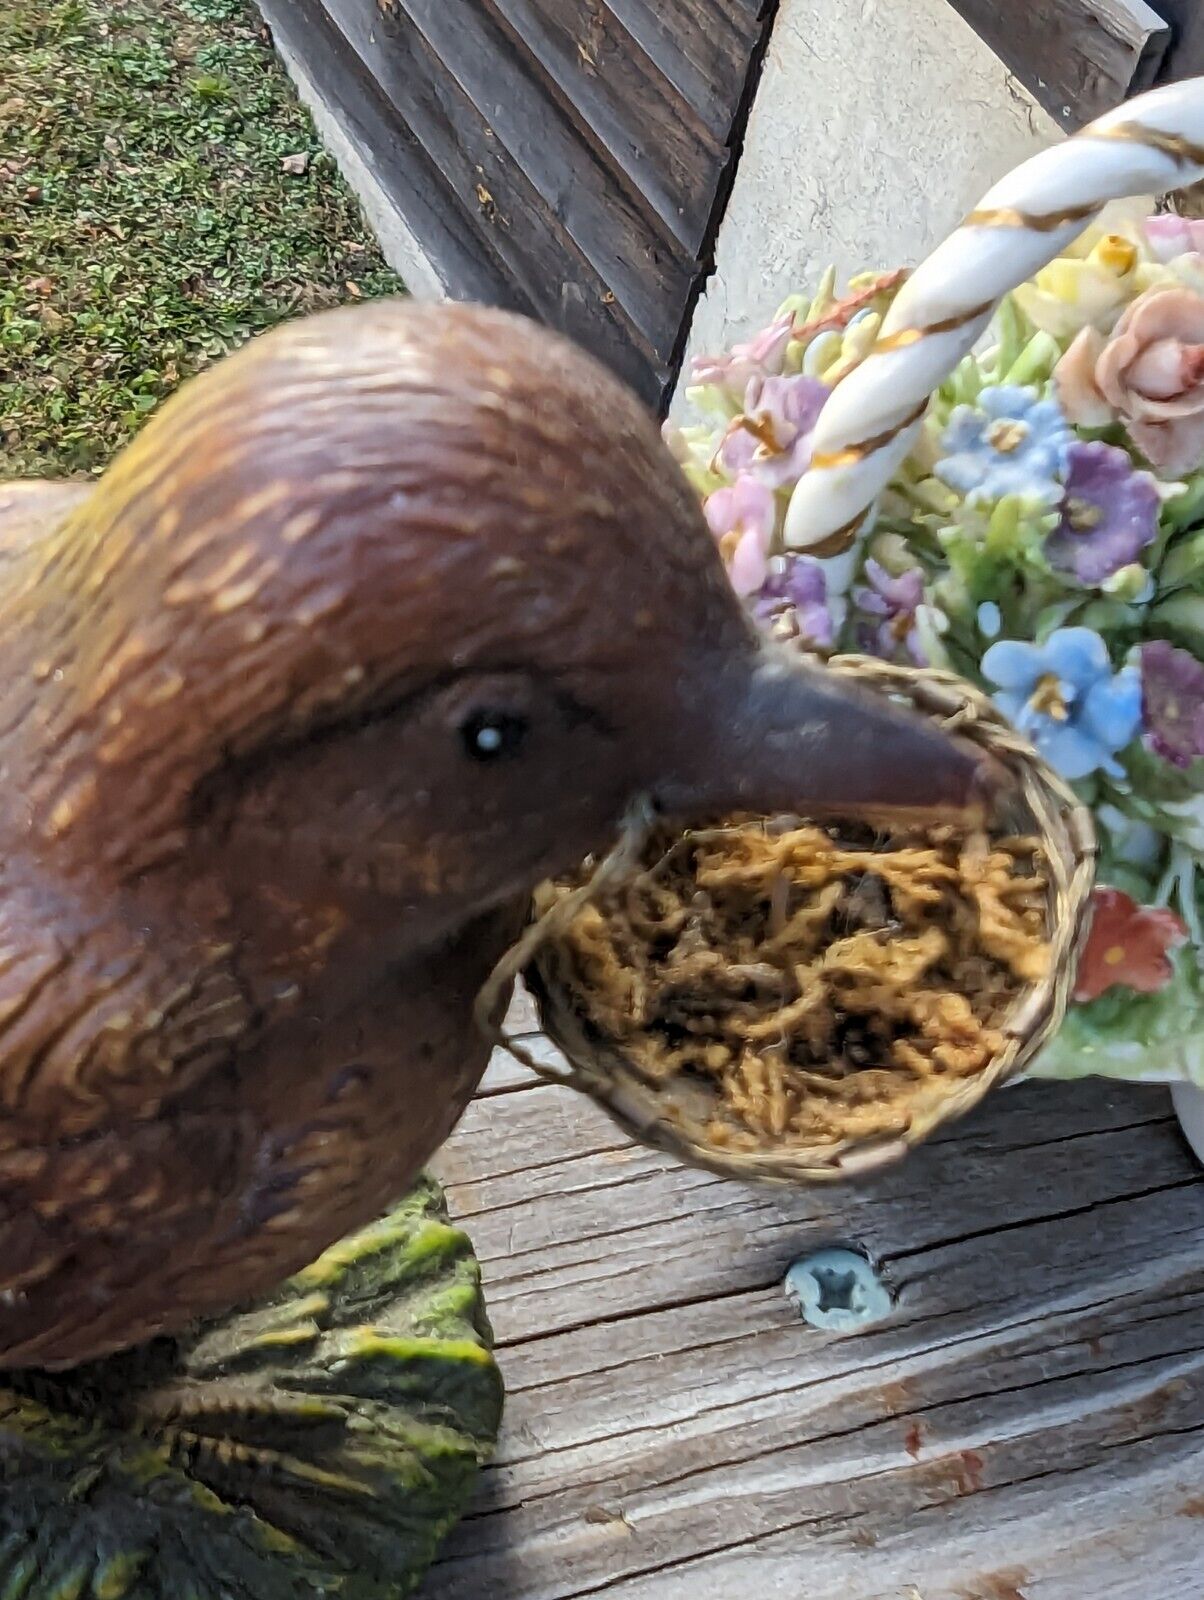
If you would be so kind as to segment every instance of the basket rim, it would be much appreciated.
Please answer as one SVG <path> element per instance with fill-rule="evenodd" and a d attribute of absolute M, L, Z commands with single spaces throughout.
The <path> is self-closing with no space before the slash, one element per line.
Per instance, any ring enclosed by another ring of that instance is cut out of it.
<path fill-rule="evenodd" d="M 902 666 L 863 655 L 833 655 L 826 669 L 908 702 L 952 733 L 981 745 L 1007 771 L 1043 848 L 1049 875 L 1048 904 L 1050 959 L 1046 974 L 1022 988 L 1000 1022 L 1006 1045 L 980 1073 L 917 1093 L 903 1131 L 817 1144 L 770 1145 L 756 1150 L 727 1150 L 712 1145 L 664 1109 L 673 1105 L 664 1088 L 651 1085 L 613 1040 L 604 1037 L 571 1003 L 556 973 L 554 936 L 537 948 L 524 973 L 546 1032 L 566 1058 L 568 1073 L 536 1067 L 541 1075 L 586 1093 L 632 1138 L 697 1168 L 749 1182 L 790 1185 L 853 1180 L 897 1162 L 940 1127 L 970 1112 L 995 1088 L 1019 1076 L 1061 1024 L 1069 1004 L 1077 962 L 1086 935 L 1097 848 L 1092 813 L 986 694 L 962 677 L 946 670 Z"/>

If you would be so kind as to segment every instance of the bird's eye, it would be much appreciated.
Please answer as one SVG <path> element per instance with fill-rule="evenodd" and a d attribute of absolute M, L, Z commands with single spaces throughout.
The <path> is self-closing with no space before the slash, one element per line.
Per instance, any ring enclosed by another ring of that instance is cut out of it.
<path fill-rule="evenodd" d="M 460 732 L 466 752 L 472 759 L 484 762 L 497 760 L 517 754 L 521 748 L 529 728 L 526 719 L 513 713 L 496 710 L 482 710 L 473 713 L 461 724 Z"/>

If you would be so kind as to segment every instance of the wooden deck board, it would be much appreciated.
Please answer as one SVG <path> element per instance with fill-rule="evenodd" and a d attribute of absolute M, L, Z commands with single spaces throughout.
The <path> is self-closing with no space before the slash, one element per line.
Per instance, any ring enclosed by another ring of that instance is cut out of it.
<path fill-rule="evenodd" d="M 589 296 L 608 292 L 660 361 L 671 355 L 677 322 L 669 310 L 687 294 L 691 265 L 645 200 L 623 186 L 587 122 L 568 113 L 536 58 L 510 30 L 493 0 L 474 0 L 473 6 L 453 7 L 440 0 L 397 0 L 397 20 L 378 33 L 382 59 L 387 59 L 391 39 L 416 27 L 479 112 L 491 135 L 539 193 L 551 222 L 515 213 L 509 220 L 511 233 L 533 255 L 546 247 L 546 233 L 561 233 L 573 241 L 590 265 L 590 280 L 582 285 L 562 275 L 553 286 L 560 294 L 568 287 Z M 327 0 L 327 4 L 350 5 L 374 4 L 374 0 Z"/>
<path fill-rule="evenodd" d="M 1024 1086 L 999 1094 L 975 1116 L 867 1187 L 779 1194 L 726 1183 L 631 1146 L 603 1114 L 498 1053 L 483 1089 L 438 1162 L 453 1212 L 469 1229 L 481 1260 L 509 1395 L 503 1437 L 476 1504 L 423 1589 L 424 1600 L 704 1600 L 1139 1600 L 1200 1600 L 1204 1557 L 1204 1184 L 1160 1091 L 1101 1083 Z M 801 1321 L 781 1292 L 781 1278 L 793 1258 L 832 1241 L 868 1249 L 895 1297 L 891 1317 L 854 1338 L 816 1332 Z M 548 1065 L 557 1058 L 522 1001 L 510 1021 Z"/>

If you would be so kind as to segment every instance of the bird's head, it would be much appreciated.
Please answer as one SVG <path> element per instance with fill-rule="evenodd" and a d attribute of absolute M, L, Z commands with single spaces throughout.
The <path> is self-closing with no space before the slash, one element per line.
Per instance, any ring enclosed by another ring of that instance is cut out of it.
<path fill-rule="evenodd" d="M 10 625 L 27 629 L 40 710 L 25 726 L 28 812 L 47 843 L 132 878 L 188 850 L 205 829 L 249 872 L 302 873 L 361 885 L 401 901 L 431 938 L 599 846 L 638 794 L 687 819 L 731 808 L 962 806 L 980 778 L 974 757 L 929 727 L 757 638 L 731 591 L 695 498 L 642 406 L 604 370 L 560 338 L 496 311 L 385 302 L 322 315 L 268 334 L 197 379 L 163 408 L 87 499 L 12 576 Z"/>

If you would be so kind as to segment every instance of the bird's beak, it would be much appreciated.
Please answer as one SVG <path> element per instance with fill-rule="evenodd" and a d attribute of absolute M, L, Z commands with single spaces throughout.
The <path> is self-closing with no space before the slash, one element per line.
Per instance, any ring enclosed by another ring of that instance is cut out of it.
<path fill-rule="evenodd" d="M 774 644 L 766 644 L 743 661 L 730 662 L 706 683 L 708 691 L 682 720 L 686 739 L 674 742 L 669 775 L 654 793 L 661 809 L 684 820 L 737 811 L 893 819 L 910 816 L 967 820 L 985 818 L 1002 783 L 1002 773 L 980 748 L 943 732 L 936 723 Z"/>

